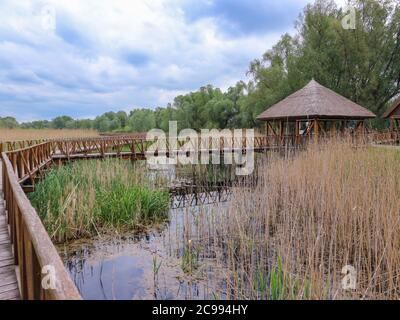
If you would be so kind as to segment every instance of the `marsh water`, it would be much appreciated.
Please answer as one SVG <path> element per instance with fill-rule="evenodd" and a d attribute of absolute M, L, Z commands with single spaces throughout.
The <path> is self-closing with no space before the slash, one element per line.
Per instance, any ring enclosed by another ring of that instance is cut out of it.
<path fill-rule="evenodd" d="M 203 220 L 226 209 L 231 197 L 230 189 L 222 186 L 231 184 L 235 177 L 232 167 L 216 166 L 198 167 L 186 166 L 179 168 L 174 167 L 162 168 L 147 168 L 149 179 L 159 175 L 166 177 L 169 185 L 173 187 L 203 185 L 202 189 L 190 191 L 184 194 L 176 195 L 172 198 L 168 221 L 163 224 L 152 228 L 141 234 L 120 234 L 98 237 L 89 241 L 78 241 L 63 245 L 58 248 L 70 275 L 84 299 L 158 299 L 162 300 L 177 299 L 220 299 L 225 297 L 225 281 L 223 267 L 218 265 L 212 255 L 200 253 L 191 248 L 191 243 L 199 237 L 199 227 Z M 218 185 L 218 188 L 209 190 L 203 189 L 205 185 Z M 188 247 L 190 251 L 190 259 L 188 264 Z"/>

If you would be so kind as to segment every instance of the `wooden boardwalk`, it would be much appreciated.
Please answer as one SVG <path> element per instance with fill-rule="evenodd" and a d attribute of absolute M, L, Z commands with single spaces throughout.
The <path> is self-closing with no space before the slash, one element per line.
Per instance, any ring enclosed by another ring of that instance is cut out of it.
<path fill-rule="evenodd" d="M 10 239 L 7 220 L 5 213 L 5 206 L 3 197 L 2 182 L 2 162 L 0 159 L 0 300 L 15 300 L 20 298 L 20 294 L 16 275 L 16 271 L 14 263 L 14 259 Z"/>

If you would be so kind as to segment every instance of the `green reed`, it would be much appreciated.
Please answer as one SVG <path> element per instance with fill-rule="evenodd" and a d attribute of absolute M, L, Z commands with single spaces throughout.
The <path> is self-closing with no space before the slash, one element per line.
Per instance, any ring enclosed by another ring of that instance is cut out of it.
<path fill-rule="evenodd" d="M 146 175 L 146 170 L 143 163 L 132 163 L 128 161 L 115 159 L 108 159 L 103 161 L 92 160 L 75 162 L 67 165 L 54 168 L 48 173 L 44 179 L 37 184 L 35 192 L 29 196 L 32 203 L 42 220 L 52 239 L 58 242 L 85 237 L 90 237 L 98 234 L 117 231 L 140 230 L 150 225 L 163 222 L 167 217 L 170 200 L 168 190 L 158 187 L 164 182 L 159 179 L 150 181 Z"/>

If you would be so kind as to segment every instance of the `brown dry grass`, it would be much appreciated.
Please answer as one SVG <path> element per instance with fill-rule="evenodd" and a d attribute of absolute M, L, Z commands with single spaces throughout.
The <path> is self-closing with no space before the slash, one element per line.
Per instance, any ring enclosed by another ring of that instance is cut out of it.
<path fill-rule="evenodd" d="M 0 141 L 8 141 L 31 140 L 40 139 L 63 138 L 69 138 L 90 137 L 94 137 L 99 135 L 97 131 L 93 130 L 83 129 L 63 129 L 59 130 L 55 129 L 10 129 L 0 128 Z"/>
<path fill-rule="evenodd" d="M 201 237 L 212 244 L 212 252 L 228 270 L 228 291 L 236 298 L 277 299 L 400 299 L 400 154 L 398 150 L 367 147 L 354 149 L 349 143 L 332 142 L 324 146 L 310 146 L 308 150 L 290 159 L 272 157 L 261 166 L 259 174 L 260 181 L 255 190 L 235 190 L 232 203 L 226 212 L 216 212 L 209 221 L 206 234 Z M 353 266 L 357 272 L 356 290 L 342 290 L 342 268 L 348 265 Z"/>

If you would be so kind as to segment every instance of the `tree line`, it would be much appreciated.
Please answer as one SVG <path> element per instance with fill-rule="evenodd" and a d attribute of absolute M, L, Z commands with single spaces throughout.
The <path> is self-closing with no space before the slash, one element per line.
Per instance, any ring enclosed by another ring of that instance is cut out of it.
<path fill-rule="evenodd" d="M 49 121 L 36 121 L 20 124 L 12 117 L 0 118 L 0 127 L 43 128 L 95 129 L 104 132 L 144 132 L 154 128 L 167 130 L 169 121 L 176 120 L 180 129 L 185 128 L 199 129 L 204 128 L 250 128 L 262 125 L 255 119 L 260 113 L 280 100 L 304 86 L 312 79 L 380 115 L 384 112 L 393 99 L 400 95 L 400 7 L 395 0 L 351 0 L 349 4 L 356 9 L 356 22 L 355 29 L 344 29 L 341 22 L 346 13 L 332 1 L 318 0 L 306 6 L 296 22 L 296 35 L 284 34 L 278 42 L 260 58 L 252 61 L 247 74 L 251 80 L 247 82 L 241 81 L 224 92 L 220 89 L 210 85 L 205 86 L 194 92 L 176 97 L 173 102 L 164 107 L 153 109 L 137 109 L 130 111 L 108 112 L 93 119 L 76 119 L 66 116 L 61 116 Z M 382 126 L 383 122 L 376 120 L 374 126 Z"/>

